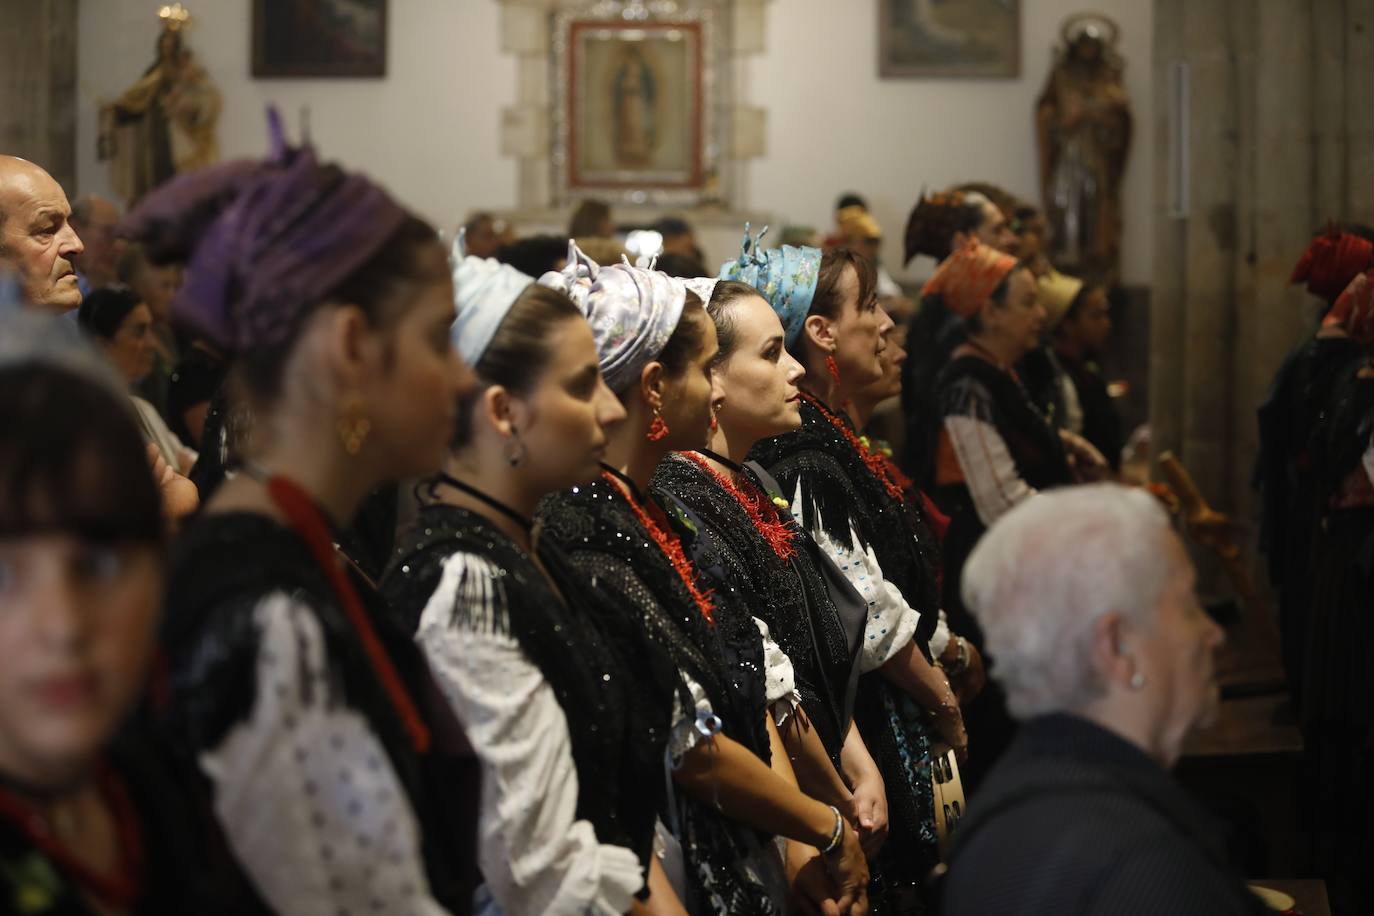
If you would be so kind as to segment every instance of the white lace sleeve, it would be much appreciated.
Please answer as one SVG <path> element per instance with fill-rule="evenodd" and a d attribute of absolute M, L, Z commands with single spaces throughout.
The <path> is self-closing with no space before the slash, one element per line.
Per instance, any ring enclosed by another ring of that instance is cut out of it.
<path fill-rule="evenodd" d="M 446 560 L 440 584 L 424 609 L 417 634 L 435 675 L 465 729 L 483 766 L 479 862 L 496 913 L 596 914 L 610 916 L 627 912 L 644 881 L 643 868 L 633 851 L 598 841 L 591 823 L 576 818 L 578 786 L 567 721 L 550 684 L 503 627 L 490 625 L 498 616 L 492 590 L 501 573 L 484 558 L 458 553 Z M 475 626 L 454 625 L 454 608 L 461 603 L 465 620 L 478 622 Z"/>
<path fill-rule="evenodd" d="M 940 609 L 938 619 L 937 626 L 928 643 L 929 651 L 932 658 L 938 658 L 944 654 L 954 634 L 950 631 L 945 611 Z"/>
<path fill-rule="evenodd" d="M 448 913 L 432 897 L 425 874 L 419 829 L 408 799 L 381 745 L 361 713 L 330 700 L 331 684 L 321 626 L 312 610 L 281 593 L 264 598 L 253 612 L 260 636 L 256 674 L 256 697 L 249 717 L 230 731 L 219 745 L 200 754 L 199 764 L 213 785 L 215 810 L 232 848 L 272 910 L 294 916 L 336 916 L 339 912 L 438 915 Z"/>
<path fill-rule="evenodd" d="M 772 711 L 776 725 L 781 726 L 801 702 L 800 694 L 796 688 L 794 669 L 790 658 L 772 638 L 768 624 L 755 616 L 754 622 L 762 638 L 766 685 L 765 689 L 767 706 Z"/>
<path fill-rule="evenodd" d="M 693 706 L 692 710 L 685 709 L 678 694 L 675 692 L 668 746 L 670 756 L 674 764 L 708 736 L 702 729 L 701 723 L 710 721 L 714 716 L 713 708 L 702 686 L 685 672 L 680 672 L 679 676 L 689 692 Z"/>
<path fill-rule="evenodd" d="M 1005 442 L 992 424 L 984 420 L 969 416 L 951 415 L 944 418 L 944 424 L 980 520 L 989 527 L 1001 516 L 1037 492 L 1019 474 Z"/>
<path fill-rule="evenodd" d="M 881 666 L 912 639 L 919 623 L 919 612 L 909 606 L 898 588 L 885 579 L 872 548 L 863 548 L 851 521 L 850 533 L 851 545 L 842 544 L 829 536 L 817 522 L 810 532 L 821 550 L 831 557 L 846 578 L 867 603 L 868 614 L 859 662 L 861 672 L 869 672 Z M 801 519 L 801 487 L 799 481 L 792 505 L 792 513 Z"/>

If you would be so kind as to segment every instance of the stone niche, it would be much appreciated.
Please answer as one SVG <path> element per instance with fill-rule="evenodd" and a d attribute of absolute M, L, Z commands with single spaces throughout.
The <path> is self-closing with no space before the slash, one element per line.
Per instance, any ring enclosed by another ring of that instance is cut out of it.
<path fill-rule="evenodd" d="M 516 160 L 518 168 L 518 208 L 499 214 L 525 232 L 565 233 L 569 214 L 582 198 L 599 198 L 612 205 L 617 223 L 648 223 L 664 215 L 680 215 L 694 224 L 699 240 L 712 260 L 727 258 L 736 251 L 744 222 L 767 223 L 766 215 L 747 212 L 746 162 L 765 153 L 766 111 L 747 103 L 743 90 L 745 57 L 763 51 L 766 0 L 500 0 L 502 51 L 518 58 L 517 104 L 502 111 L 501 155 Z M 576 86 L 569 80 L 574 28 L 595 22 L 612 29 L 663 29 L 682 24 L 700 43 L 700 75 L 695 96 L 701 108 L 696 184 L 684 187 L 628 178 L 618 186 L 589 186 L 573 179 L 571 153 Z"/>

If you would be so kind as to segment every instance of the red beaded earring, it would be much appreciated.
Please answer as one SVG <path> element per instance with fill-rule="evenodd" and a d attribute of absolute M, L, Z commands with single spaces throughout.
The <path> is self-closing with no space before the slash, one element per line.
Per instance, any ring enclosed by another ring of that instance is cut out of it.
<path fill-rule="evenodd" d="M 657 442 L 667 437 L 670 431 L 668 425 L 663 419 L 657 407 L 654 411 L 654 418 L 646 435 L 647 440 L 651 442 Z"/>
<path fill-rule="evenodd" d="M 838 385 L 840 382 L 840 371 L 837 363 L 833 355 L 827 355 L 825 362 L 827 370 L 834 383 Z"/>

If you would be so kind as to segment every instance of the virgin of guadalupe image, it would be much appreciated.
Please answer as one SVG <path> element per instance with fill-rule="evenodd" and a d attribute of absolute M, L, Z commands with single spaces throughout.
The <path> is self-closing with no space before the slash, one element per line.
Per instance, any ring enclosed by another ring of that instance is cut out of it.
<path fill-rule="evenodd" d="M 216 128 L 221 106 L 220 94 L 183 40 L 191 16 L 180 3 L 161 9 L 163 28 L 157 40 L 155 62 L 116 101 L 102 106 L 99 151 L 101 160 L 111 160 L 112 180 L 116 193 L 131 203 L 176 174 L 212 164 L 218 159 Z"/>
<path fill-rule="evenodd" d="M 617 163 L 622 166 L 641 167 L 649 165 L 656 145 L 657 85 L 654 73 L 639 42 L 626 42 L 623 47 L 621 62 L 613 77 L 614 146 Z"/>

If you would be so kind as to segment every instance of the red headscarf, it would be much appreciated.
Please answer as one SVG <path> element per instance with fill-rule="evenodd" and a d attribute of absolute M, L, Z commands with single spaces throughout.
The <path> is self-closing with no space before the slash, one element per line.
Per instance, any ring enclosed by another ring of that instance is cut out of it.
<path fill-rule="evenodd" d="M 1001 283 L 1018 264 L 1015 258 L 971 238 L 967 243 L 952 253 L 942 263 L 920 292 L 922 296 L 939 293 L 947 310 L 965 318 L 977 312 Z"/>
<path fill-rule="evenodd" d="M 1374 255 L 1374 243 L 1355 235 L 1340 231 L 1334 225 L 1324 233 L 1313 240 L 1296 266 L 1290 279 L 1290 284 L 1305 283 L 1309 292 L 1329 302 L 1335 301 L 1356 276 L 1370 266 L 1371 255 Z"/>
<path fill-rule="evenodd" d="M 1323 322 L 1323 327 L 1339 327 L 1357 342 L 1366 347 L 1374 346 L 1374 269 L 1355 277 L 1337 300 Z"/>

